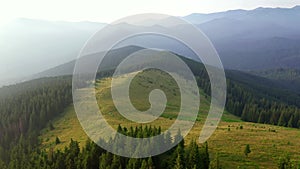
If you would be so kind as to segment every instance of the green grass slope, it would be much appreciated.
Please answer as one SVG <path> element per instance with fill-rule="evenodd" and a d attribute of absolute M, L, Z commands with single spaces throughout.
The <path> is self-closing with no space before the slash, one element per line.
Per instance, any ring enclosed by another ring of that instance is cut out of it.
<path fill-rule="evenodd" d="M 243 122 L 238 118 L 226 112 L 225 112 L 217 129 L 213 135 L 208 141 L 212 164 L 218 156 L 221 166 L 228 169 L 240 167 L 245 168 L 276 168 L 279 158 L 286 153 L 290 153 L 292 160 L 300 161 L 300 153 L 298 149 L 300 146 L 300 130 L 268 125 Z M 147 110 L 150 105 L 148 101 L 148 96 L 150 91 L 156 88 L 163 89 L 168 99 L 167 105 L 164 113 L 156 120 L 146 125 L 152 125 L 161 126 L 164 131 L 174 122 L 178 112 L 178 103 L 180 99 L 178 93 L 178 87 L 171 82 L 171 77 L 156 71 L 140 72 L 130 85 L 130 94 L 132 103 L 138 110 Z M 41 143 L 41 148 L 46 149 L 52 148 L 57 149 L 62 149 L 69 144 L 71 138 L 80 142 L 80 145 L 83 146 L 88 138 L 79 123 L 72 105 L 70 105 L 60 117 L 53 121 L 54 130 L 44 129 L 40 137 Z M 120 124 L 124 126 L 135 126 L 140 125 L 126 119 L 117 112 L 111 99 L 110 87 L 111 81 L 110 77 L 96 81 L 96 95 L 100 109 L 108 123 L 115 128 Z M 210 102 L 209 97 L 200 91 L 201 99 L 201 104 L 197 120 L 193 128 L 185 139 L 187 144 L 193 139 L 198 138 L 207 114 Z M 250 145 L 252 151 L 247 158 L 244 154 L 244 149 L 247 143 Z M 60 138 L 61 143 L 56 145 L 55 142 L 56 137 Z"/>

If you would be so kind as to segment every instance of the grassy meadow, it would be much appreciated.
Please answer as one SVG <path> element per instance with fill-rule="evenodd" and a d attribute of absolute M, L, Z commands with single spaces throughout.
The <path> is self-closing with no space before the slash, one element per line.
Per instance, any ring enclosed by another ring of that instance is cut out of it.
<path fill-rule="evenodd" d="M 208 141 L 210 157 L 213 164 L 218 158 L 223 168 L 276 168 L 279 158 L 283 156 L 287 153 L 290 153 L 292 160 L 300 161 L 300 153 L 299 149 L 300 145 L 300 130 L 269 125 L 244 122 L 225 111 L 218 127 L 212 136 Z M 153 71 L 146 73 L 141 72 L 133 80 L 130 87 L 130 96 L 133 105 L 139 110 L 143 111 L 149 109 L 150 105 L 148 98 L 149 92 L 154 89 L 158 88 L 164 91 L 168 100 L 165 112 L 157 119 L 150 123 L 145 125 L 150 125 L 161 126 L 163 131 L 167 129 L 175 122 L 179 108 L 178 107 L 180 100 L 180 95 L 178 87 L 169 75 L 164 74 Z M 53 131 L 47 128 L 41 134 L 40 139 L 42 143 L 40 148 L 47 149 L 51 148 L 58 149 L 62 149 L 69 144 L 71 138 L 80 142 L 80 146 L 83 146 L 88 138 L 78 121 L 76 114 L 71 104 L 61 115 L 52 122 L 54 127 Z M 115 128 L 120 124 L 123 126 L 137 126 L 141 125 L 126 119 L 118 113 L 111 99 L 110 87 L 111 81 L 110 77 L 96 81 L 95 86 L 97 91 L 96 95 L 100 109 L 108 123 Z M 200 107 L 197 120 L 194 126 L 184 140 L 187 145 L 192 139 L 198 139 L 210 105 L 209 97 L 200 91 Z M 246 144 L 250 144 L 251 152 L 246 158 L 244 151 Z M 55 143 L 56 136 L 60 139 L 61 143 L 57 145 Z"/>

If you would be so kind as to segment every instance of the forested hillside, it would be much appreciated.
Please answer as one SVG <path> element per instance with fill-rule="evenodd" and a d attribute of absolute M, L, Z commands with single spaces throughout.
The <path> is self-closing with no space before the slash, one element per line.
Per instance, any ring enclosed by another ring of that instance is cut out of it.
<path fill-rule="evenodd" d="M 38 142 L 39 131 L 46 126 L 45 125 L 65 109 L 65 107 L 71 103 L 71 78 L 67 77 L 59 77 L 57 78 L 49 78 L 41 79 L 1 88 L 0 91 L 0 161 L 4 161 L 7 164 L 14 161 L 21 162 L 20 158 L 30 158 L 29 154 L 31 154 Z M 20 154 L 21 152 L 25 154 Z"/>
<path fill-rule="evenodd" d="M 297 92 L 299 92 L 300 90 L 300 70 L 298 69 L 278 68 L 280 69 L 272 69 L 264 70 L 252 71 L 248 73 L 250 73 L 259 76 L 274 80 L 275 80 L 282 84 L 288 88 L 292 89 Z"/>
<path fill-rule="evenodd" d="M 57 78 L 45 78 L 1 88 L 1 115 L 1 124 L 0 169 L 14 169 L 18 168 L 23 169 L 37 169 L 66 168 L 70 169 L 95 168 L 109 168 L 113 169 L 118 168 L 164 168 L 182 167 L 193 168 L 208 168 L 209 162 L 208 148 L 206 144 L 199 147 L 194 140 L 186 148 L 183 142 L 173 149 L 166 153 L 152 158 L 142 159 L 132 159 L 120 157 L 112 154 L 102 149 L 94 143 L 87 141 L 86 146 L 82 149 L 79 148 L 79 143 L 75 140 L 71 140 L 70 145 L 62 151 L 60 150 L 55 151 L 51 149 L 47 151 L 39 148 L 40 141 L 38 138 L 42 129 L 46 128 L 53 131 L 54 127 L 51 121 L 60 114 L 61 114 L 66 107 L 71 104 L 71 77 L 59 77 Z M 119 126 L 118 131 L 132 137 L 147 137 L 162 133 L 160 127 L 131 128 L 127 128 Z M 165 142 L 172 144 L 172 138 L 168 133 L 165 137 Z M 56 144 L 61 143 L 57 137 Z M 179 132 L 176 138 L 182 137 Z"/>
<path fill-rule="evenodd" d="M 225 111 L 221 121 L 213 135 L 208 141 L 211 165 L 221 167 L 227 169 L 237 168 L 239 166 L 242 168 L 276 168 L 280 158 L 285 157 L 285 153 L 289 153 L 291 163 L 298 164 L 300 154 L 296 150 L 300 143 L 297 142 L 300 135 L 298 129 L 287 128 L 283 127 L 264 124 L 259 124 L 244 122 L 237 117 Z M 165 111 L 160 118 L 151 123 L 152 126 L 160 126 L 163 131 L 167 129 L 173 124 L 176 117 L 176 101 L 178 101 L 178 97 L 174 95 L 173 87 L 173 83 L 169 83 L 169 78 L 161 78 L 163 74 L 153 74 L 157 71 L 146 71 L 137 75 L 132 82 L 130 86 L 132 93 L 131 102 L 140 110 L 145 110 L 149 107 L 148 98 L 148 92 L 157 87 L 163 89 L 166 96 L 173 95 L 173 97 L 168 102 Z M 64 151 L 64 147 L 69 145 L 71 139 L 79 141 L 79 146 L 84 148 L 85 142 L 88 137 L 82 128 L 78 120 L 73 106 L 69 106 L 62 115 L 58 116 L 53 122 L 54 130 L 45 129 L 40 137 L 42 144 L 39 148 L 49 150 L 51 149 Z M 128 128 L 135 126 L 139 127 L 139 124 L 126 119 L 116 110 L 109 94 L 111 90 L 110 85 L 110 78 L 104 78 L 96 80 L 96 95 L 101 113 L 111 127 L 117 130 L 119 123 Z M 210 102 L 210 98 L 201 91 L 201 104 L 197 120 L 193 128 L 185 138 L 186 146 L 194 139 L 198 138 L 207 115 Z M 250 145 L 252 153 L 247 157 L 243 154 L 246 143 Z M 56 143 L 57 137 L 59 140 L 59 144 Z"/>
<path fill-rule="evenodd" d="M 44 152 L 44 150 L 39 150 L 37 145 L 41 143 L 37 139 L 41 129 L 46 127 L 50 130 L 54 128 L 51 123 L 51 120 L 61 113 L 66 107 L 72 103 L 71 96 L 71 77 L 59 77 L 55 78 L 45 78 L 6 87 L 0 88 L 0 160 L 1 168 L 23 168 L 19 166 L 28 166 L 27 168 L 41 167 L 50 168 L 55 165 L 68 166 L 80 166 L 85 165 L 83 161 L 91 157 L 84 155 L 85 149 L 78 151 L 78 146 L 76 141 L 72 141 L 71 145 L 63 151 Z M 280 89 L 280 84 L 277 84 L 270 80 L 238 72 L 226 71 L 228 90 L 226 108 L 229 112 L 241 117 L 243 120 L 253 122 L 266 123 L 283 126 L 299 128 L 299 120 L 300 116 L 299 109 L 299 97 L 298 93 L 287 90 Z M 196 76 L 199 87 L 209 95 L 210 91 L 209 79 L 203 65 L 192 60 L 184 59 Z M 112 71 L 99 72 L 98 78 L 105 76 L 110 76 Z M 142 163 L 149 163 L 149 159 L 135 160 L 142 168 Z M 128 163 L 123 161 L 122 167 L 134 162 L 127 159 Z M 186 152 L 191 151 L 187 147 Z M 152 159 L 154 165 L 156 160 Z M 112 156 L 106 153 L 105 156 Z M 115 157 L 115 161 L 120 158 Z M 172 162 L 172 160 L 165 160 Z"/>
<path fill-rule="evenodd" d="M 237 71 L 226 70 L 227 84 L 227 96 L 226 109 L 231 113 L 240 117 L 245 121 L 271 124 L 299 128 L 300 126 L 300 94 L 281 85 L 281 83 L 260 77 Z M 210 84 L 208 75 L 203 65 L 188 59 L 184 59 L 195 75 L 199 77 L 198 82 L 199 85 L 209 96 L 210 92 Z"/>

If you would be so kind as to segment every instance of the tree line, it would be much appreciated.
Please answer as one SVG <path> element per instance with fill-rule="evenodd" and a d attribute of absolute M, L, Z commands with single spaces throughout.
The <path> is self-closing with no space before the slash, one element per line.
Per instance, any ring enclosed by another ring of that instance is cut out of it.
<path fill-rule="evenodd" d="M 291 91 L 287 90 L 281 90 L 274 88 L 265 86 L 271 85 L 269 81 L 263 82 L 256 82 L 256 80 L 261 80 L 254 77 L 250 76 L 251 81 L 236 80 L 239 79 L 243 79 L 244 74 L 238 74 L 238 75 L 228 72 L 230 77 L 229 79 L 227 76 L 227 95 L 225 109 L 229 112 L 235 115 L 240 117 L 244 121 L 259 123 L 263 123 L 276 125 L 295 128 L 300 128 L 300 112 L 299 105 L 300 95 Z M 196 79 L 199 87 L 209 96 L 211 91 L 210 81 L 206 69 L 202 66 L 196 63 L 189 61 L 187 61 L 193 72 L 196 76 Z"/>
<path fill-rule="evenodd" d="M 2 162 L 0 165 L 0 169 L 13 169 L 17 168 L 32 169 L 107 169 L 121 169 L 125 168 L 132 169 L 174 169 L 172 168 L 181 169 L 208 169 L 210 162 L 207 143 L 200 146 L 194 141 L 193 141 L 186 147 L 183 140 L 170 150 L 161 155 L 145 158 L 128 158 L 115 155 L 103 149 L 93 142 L 88 140 L 83 148 L 80 148 L 78 142 L 71 139 L 69 146 L 65 147 L 64 150 L 55 150 L 51 147 L 48 151 L 36 149 L 31 151 L 29 151 L 25 141 L 21 138 L 18 143 L 13 149 L 11 153 L 11 160 L 6 164 Z M 146 126 L 144 127 L 128 128 L 119 126 L 118 131 L 129 136 L 140 137 L 150 137 L 156 135 L 161 134 L 161 129 L 156 127 L 150 127 Z M 169 136 L 165 135 L 165 142 L 172 140 Z M 178 138 L 182 136 L 179 131 L 176 137 Z"/>
<path fill-rule="evenodd" d="M 230 112 L 242 118 L 242 120 L 250 122 L 271 124 L 276 125 L 288 127 L 299 128 L 300 126 L 300 109 L 296 106 L 287 104 L 279 100 L 266 98 L 267 97 L 258 96 L 260 95 L 255 93 L 259 91 L 257 91 L 248 89 L 242 85 L 234 82 L 228 81 L 228 94 L 227 98 L 226 109 Z"/>

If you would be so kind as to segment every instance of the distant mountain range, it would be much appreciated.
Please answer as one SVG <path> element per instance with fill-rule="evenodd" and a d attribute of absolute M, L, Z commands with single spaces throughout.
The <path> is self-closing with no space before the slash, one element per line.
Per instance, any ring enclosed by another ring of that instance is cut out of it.
<path fill-rule="evenodd" d="M 184 17 L 187 20 L 195 24 L 211 39 L 218 51 L 225 67 L 229 69 L 248 70 L 279 68 L 294 68 L 298 69 L 300 64 L 300 5 L 293 8 L 258 8 L 250 11 L 244 10 L 236 10 L 211 14 L 194 14 Z"/>
<path fill-rule="evenodd" d="M 287 69 L 299 69 L 300 61 L 300 5 L 293 8 L 259 8 L 252 10 L 237 10 L 208 14 L 193 14 L 183 17 L 183 18 L 199 27 L 209 38 L 213 43 L 219 54 L 225 68 L 246 71 L 266 70 L 282 68 Z M 7 26 L 0 29 L 0 56 L 4 56 L 0 58 L 0 84 L 11 83 L 15 79 L 19 80 L 23 77 L 32 77 L 31 75 L 44 71 L 76 59 L 78 53 L 88 38 L 105 25 L 104 23 L 81 22 L 55 22 L 25 19 L 19 19 L 12 22 Z M 178 43 L 165 40 L 155 37 L 143 37 L 135 39 L 136 43 L 141 42 L 139 46 L 146 47 L 154 47 L 161 46 L 166 49 L 190 58 L 195 58 L 189 51 L 182 48 Z M 137 25 L 122 24 L 127 29 L 133 28 L 138 29 Z M 154 29 L 158 29 L 158 26 L 153 26 Z"/>

